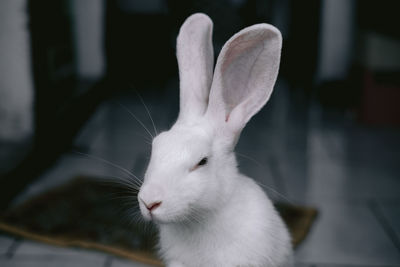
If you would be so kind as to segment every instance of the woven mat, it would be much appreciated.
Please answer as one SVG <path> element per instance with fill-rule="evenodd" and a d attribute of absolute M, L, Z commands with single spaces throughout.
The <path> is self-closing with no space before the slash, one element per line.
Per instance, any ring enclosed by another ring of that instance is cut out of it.
<path fill-rule="evenodd" d="M 74 247 L 80 247 L 99 250 L 140 262 L 157 266 L 163 266 L 152 249 L 156 242 L 156 229 L 150 224 L 133 219 L 133 213 L 139 216 L 138 211 L 132 208 L 135 204 L 136 196 L 124 186 L 115 183 L 88 177 L 77 177 L 68 183 L 38 195 L 7 211 L 0 218 L 0 230 L 18 236 L 59 246 Z M 279 202 L 276 206 L 287 225 L 291 233 L 294 247 L 298 246 L 305 238 L 317 214 L 316 209 L 290 205 Z"/>

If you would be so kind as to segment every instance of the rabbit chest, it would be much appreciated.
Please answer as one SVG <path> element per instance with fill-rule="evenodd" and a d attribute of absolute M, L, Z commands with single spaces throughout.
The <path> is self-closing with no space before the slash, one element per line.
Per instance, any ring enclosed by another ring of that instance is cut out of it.
<path fill-rule="evenodd" d="M 166 262 L 173 261 L 179 261 L 185 266 L 284 266 L 288 266 L 282 262 L 291 252 L 291 248 L 287 245 L 289 238 L 282 222 L 276 213 L 272 205 L 261 190 L 254 190 L 252 181 L 250 185 L 251 195 L 245 192 L 237 192 L 236 197 L 232 199 L 231 206 L 225 208 L 221 213 L 209 218 L 202 223 L 194 225 L 164 225 L 160 227 L 160 253 Z M 244 185 L 241 190 L 246 190 Z"/>

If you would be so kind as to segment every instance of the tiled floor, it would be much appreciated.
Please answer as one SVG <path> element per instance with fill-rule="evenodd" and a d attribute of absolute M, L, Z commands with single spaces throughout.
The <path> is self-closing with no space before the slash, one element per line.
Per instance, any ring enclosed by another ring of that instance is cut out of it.
<path fill-rule="evenodd" d="M 296 252 L 296 267 L 323 267 L 400 266 L 400 130 L 361 126 L 355 122 L 351 114 L 343 114 L 323 109 L 312 101 L 308 102 L 302 96 L 290 91 L 284 82 L 279 81 L 270 103 L 248 124 L 237 147 L 241 170 L 263 184 L 266 191 L 273 199 L 290 201 L 297 204 L 305 204 L 317 207 L 320 212 L 317 220 L 308 237 Z M 129 110 L 153 132 L 152 126 L 145 109 L 135 93 L 128 93 L 103 104 L 82 131 L 76 141 L 76 150 L 109 160 L 139 175 L 143 173 L 150 150 L 146 132 L 125 108 Z M 97 252 L 52 247 L 0 234 L 0 266 L 144 266 Z M 100 161 L 72 153 L 68 153 L 61 157 L 56 165 L 45 173 L 38 182 L 33 184 L 18 198 L 17 202 L 81 174 L 100 176 L 122 176 L 121 171 Z M 143 93 L 143 98 L 152 114 L 159 132 L 173 123 L 178 111 L 178 94 L 176 83 L 171 83 L 158 99 Z"/>

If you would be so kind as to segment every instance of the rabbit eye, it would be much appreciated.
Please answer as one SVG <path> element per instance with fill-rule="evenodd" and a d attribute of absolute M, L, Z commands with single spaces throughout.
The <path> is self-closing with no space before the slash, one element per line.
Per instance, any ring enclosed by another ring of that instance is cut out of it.
<path fill-rule="evenodd" d="M 202 166 L 206 164 L 208 161 L 207 157 L 203 157 L 205 158 L 201 159 L 201 161 L 197 164 L 198 166 Z"/>
<path fill-rule="evenodd" d="M 192 171 L 193 171 L 202 166 L 206 165 L 208 161 L 208 159 L 209 158 L 205 157 L 201 159 L 194 167 L 189 170 Z"/>

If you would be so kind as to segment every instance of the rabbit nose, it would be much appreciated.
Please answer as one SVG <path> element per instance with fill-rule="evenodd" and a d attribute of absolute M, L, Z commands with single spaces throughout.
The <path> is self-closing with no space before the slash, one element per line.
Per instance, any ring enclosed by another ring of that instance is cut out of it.
<path fill-rule="evenodd" d="M 162 203 L 161 201 L 156 201 L 158 202 L 153 202 L 149 204 L 145 203 L 144 203 L 146 207 L 150 212 L 159 207 Z"/>

